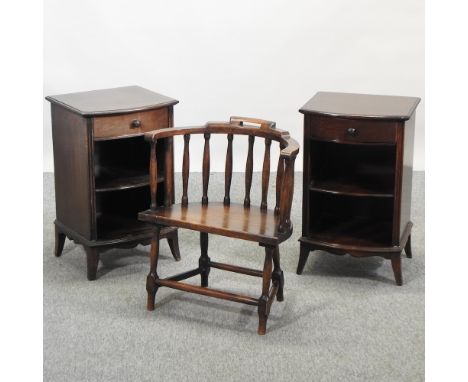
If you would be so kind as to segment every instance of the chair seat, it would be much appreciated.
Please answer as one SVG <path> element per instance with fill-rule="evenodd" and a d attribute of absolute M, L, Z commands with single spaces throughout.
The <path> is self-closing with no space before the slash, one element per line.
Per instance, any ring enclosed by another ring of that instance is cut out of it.
<path fill-rule="evenodd" d="M 234 237 L 256 242 L 275 245 L 285 240 L 291 235 L 292 229 L 290 228 L 284 232 L 278 234 L 277 229 L 279 218 L 272 210 L 262 210 L 256 206 L 245 208 L 243 204 L 231 203 L 228 207 L 219 202 L 210 202 L 206 205 L 202 205 L 201 202 L 194 202 L 184 206 L 177 204 L 166 207 L 159 207 L 155 210 L 149 210 L 140 212 L 138 216 L 140 220 L 155 224 L 191 229 L 197 231 L 211 233 L 229 237 Z"/>

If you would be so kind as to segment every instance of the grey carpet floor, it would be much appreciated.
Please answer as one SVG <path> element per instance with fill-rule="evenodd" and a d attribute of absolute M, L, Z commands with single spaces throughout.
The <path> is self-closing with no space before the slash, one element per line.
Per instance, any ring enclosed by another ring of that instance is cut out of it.
<path fill-rule="evenodd" d="M 148 247 L 139 246 L 130 250 L 112 250 L 102 255 L 97 281 L 87 282 L 85 256 L 82 248 L 67 240 L 61 259 L 53 257 L 54 237 L 52 223 L 55 217 L 53 174 L 44 174 L 44 381 L 51 381 L 376 381 L 424 381 L 424 172 L 414 174 L 412 218 L 415 224 L 413 232 L 413 259 L 403 258 L 404 287 L 395 286 L 390 263 L 380 258 L 355 259 L 349 256 L 340 257 L 313 251 L 301 277 L 295 273 L 298 258 L 301 217 L 301 173 L 297 173 L 292 218 L 295 228 L 293 236 L 280 247 L 282 264 L 285 274 L 285 302 L 274 302 L 268 323 L 266 336 L 256 335 L 258 320 L 256 308 L 164 288 L 158 290 L 156 310 L 152 312 L 145 311 L 146 296 L 145 281 L 148 270 Z M 209 254 L 213 260 L 261 269 L 264 251 L 253 243 L 210 235 Z M 181 262 L 174 262 L 166 242 L 162 243 L 159 270 L 162 277 L 196 267 L 199 255 L 199 236 L 196 232 L 180 231 Z M 259 279 L 212 269 L 210 276 L 210 286 L 258 296 L 261 288 Z M 210 194 L 212 200 L 222 199 L 223 187 L 223 174 L 213 174 L 210 180 Z M 192 173 L 189 195 L 200 195 L 201 176 Z M 233 198 L 242 194 L 243 179 L 236 173 L 233 179 Z M 259 195 L 259 176 L 255 174 L 252 195 Z M 188 282 L 199 283 L 198 277 Z"/>

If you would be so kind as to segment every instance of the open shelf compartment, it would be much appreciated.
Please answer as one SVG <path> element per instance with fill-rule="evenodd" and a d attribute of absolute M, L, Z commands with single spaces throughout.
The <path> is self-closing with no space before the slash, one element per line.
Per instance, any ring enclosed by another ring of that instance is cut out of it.
<path fill-rule="evenodd" d="M 98 240 L 109 240 L 135 234 L 146 230 L 150 230 L 152 226 L 138 220 L 138 213 L 149 208 L 150 204 L 150 193 L 149 186 L 122 190 L 106 193 L 97 193 L 96 198 L 96 218 L 97 236 Z"/>
<path fill-rule="evenodd" d="M 366 197 L 358 198 L 346 195 L 335 195 L 321 192 L 309 191 L 311 195 L 309 204 L 310 214 L 309 238 L 325 243 L 332 243 L 351 246 L 372 247 L 390 246 L 392 242 L 392 228 L 393 198 L 378 198 Z"/>
<path fill-rule="evenodd" d="M 133 138 L 101 141 L 94 142 L 94 171 L 96 192 L 116 191 L 121 190 L 149 186 L 149 180 L 150 144 L 145 141 L 143 136 L 131 137 Z M 158 160 L 158 181 L 163 183 L 164 179 L 163 171 L 164 167 L 164 160 Z M 157 150 L 163 150 L 164 141 L 158 143 Z"/>
<path fill-rule="evenodd" d="M 336 194 L 393 198 L 394 193 L 395 163 L 396 145 L 374 145 L 342 144 L 310 140 L 310 178 L 309 189 L 313 191 Z"/>

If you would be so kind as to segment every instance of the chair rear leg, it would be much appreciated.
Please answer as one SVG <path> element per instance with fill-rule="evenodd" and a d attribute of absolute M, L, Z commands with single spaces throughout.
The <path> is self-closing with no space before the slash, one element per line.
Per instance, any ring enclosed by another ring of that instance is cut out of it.
<path fill-rule="evenodd" d="M 199 264 L 201 279 L 201 287 L 208 287 L 208 278 L 210 271 L 210 259 L 208 256 L 208 233 L 200 232 L 200 237 L 201 255 L 199 259 Z"/>
<path fill-rule="evenodd" d="M 160 227 L 156 226 L 153 231 L 153 235 L 151 243 L 150 258 L 150 271 L 147 277 L 146 287 L 148 295 L 147 298 L 147 310 L 151 311 L 154 310 L 155 300 L 155 296 L 159 286 L 155 283 L 158 278 L 157 271 L 157 266 L 159 254 Z"/>
<path fill-rule="evenodd" d="M 283 272 L 280 266 L 280 259 L 279 246 L 276 246 L 273 253 L 273 260 L 274 268 L 272 274 L 273 283 L 278 286 L 278 290 L 276 295 L 277 299 L 277 301 L 283 301 L 284 299 L 283 291 L 284 285 L 284 277 Z"/>
<path fill-rule="evenodd" d="M 259 300 L 258 312 L 259 318 L 258 334 L 263 336 L 266 332 L 266 327 L 268 316 L 268 295 L 269 293 L 272 275 L 272 260 L 275 247 L 265 247 L 265 259 L 263 271 L 262 282 L 262 294 Z"/>

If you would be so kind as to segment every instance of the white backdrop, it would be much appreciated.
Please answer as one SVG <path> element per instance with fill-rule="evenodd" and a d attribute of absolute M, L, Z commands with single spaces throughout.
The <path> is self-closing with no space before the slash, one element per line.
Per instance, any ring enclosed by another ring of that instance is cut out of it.
<path fill-rule="evenodd" d="M 77 1 L 45 0 L 44 39 L 44 95 L 57 94 L 137 84 L 181 101 L 175 108 L 175 125 L 203 124 L 208 120 L 226 120 L 231 115 L 252 116 L 276 121 L 278 128 L 289 130 L 292 136 L 302 143 L 302 115 L 297 110 L 318 91 L 334 91 L 415 96 L 423 99 L 417 111 L 414 166 L 416 170 L 424 170 L 424 0 L 330 0 L 322 1 L 250 0 L 226 1 L 204 0 L 191 1 L 119 0 L 83 0 Z M 50 105 L 44 100 L 44 171 L 53 171 L 53 160 L 50 115 Z M 212 138 L 212 171 L 224 171 L 225 141 Z M 200 170 L 202 147 L 191 149 L 192 170 Z M 176 171 L 180 171 L 181 141 L 176 141 Z M 236 162 L 234 171 L 243 171 L 245 158 Z M 261 158 L 264 149 L 257 144 L 255 156 Z M 299 155 L 296 170 L 302 170 L 302 155 Z M 260 159 L 256 164 L 256 171 L 261 169 Z"/>

